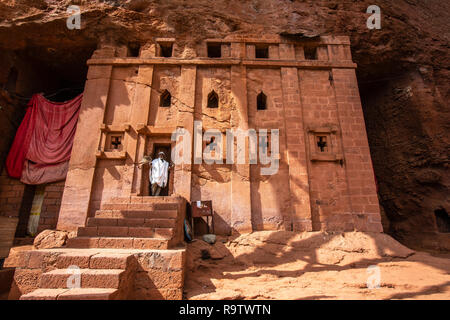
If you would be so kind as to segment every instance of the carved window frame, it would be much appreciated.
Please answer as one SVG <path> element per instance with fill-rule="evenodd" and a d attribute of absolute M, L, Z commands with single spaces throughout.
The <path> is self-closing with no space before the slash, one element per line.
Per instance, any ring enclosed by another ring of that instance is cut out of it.
<path fill-rule="evenodd" d="M 98 150 L 96 154 L 97 158 L 104 159 L 124 159 L 127 157 L 127 153 L 126 149 L 128 137 L 128 132 L 131 128 L 129 124 L 121 125 L 107 125 L 103 124 L 100 129 L 101 131 L 101 136 Z M 121 136 L 121 149 L 119 150 L 111 148 L 111 138 L 115 136 Z"/>
<path fill-rule="evenodd" d="M 324 126 L 322 127 L 312 127 L 307 129 L 308 135 L 308 140 L 310 152 L 310 161 L 315 162 L 338 162 L 342 164 L 344 159 L 341 152 L 340 143 L 338 132 L 339 133 L 337 126 Z M 317 139 L 322 136 L 326 137 L 327 145 L 327 150 L 323 152 L 318 150 Z"/>

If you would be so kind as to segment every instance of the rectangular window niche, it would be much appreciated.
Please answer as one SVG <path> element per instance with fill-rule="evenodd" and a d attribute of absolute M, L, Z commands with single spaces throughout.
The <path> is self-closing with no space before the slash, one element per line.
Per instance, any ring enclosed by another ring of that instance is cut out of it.
<path fill-rule="evenodd" d="M 96 153 L 96 157 L 102 159 L 116 159 L 114 160 L 126 159 L 127 153 L 125 149 L 127 137 L 127 132 L 131 129 L 129 124 L 116 126 L 114 125 L 107 125 L 103 124 L 101 128 L 101 138 L 99 150 Z"/>
<path fill-rule="evenodd" d="M 338 131 L 337 126 L 333 126 L 316 127 L 312 128 L 308 128 L 308 136 L 310 147 L 310 161 L 315 162 L 338 162 L 342 164 L 344 159 L 342 154 L 339 151 L 338 135 Z"/>

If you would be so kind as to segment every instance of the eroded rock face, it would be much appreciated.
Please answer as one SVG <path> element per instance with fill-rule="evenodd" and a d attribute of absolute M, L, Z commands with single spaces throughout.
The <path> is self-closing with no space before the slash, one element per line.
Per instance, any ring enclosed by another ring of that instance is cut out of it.
<path fill-rule="evenodd" d="M 450 260 L 443 257 L 439 258 L 423 252 L 415 252 L 407 248 L 386 234 L 353 232 L 343 233 L 310 232 L 300 233 L 281 231 L 265 231 L 242 235 L 223 241 L 218 241 L 213 247 L 200 240 L 187 244 L 187 272 L 184 290 L 187 299 L 324 299 L 446 299 L 450 293 L 447 284 L 447 274 L 450 269 Z M 224 253 L 221 259 L 202 259 L 202 250 L 211 250 L 215 248 Z M 426 274 L 426 277 L 418 277 L 417 274 Z"/>
<path fill-rule="evenodd" d="M 385 213 L 385 230 L 405 242 L 420 239 L 418 235 L 426 233 L 432 237 L 437 231 L 435 217 L 436 210 L 449 212 L 448 194 L 449 178 L 448 172 L 449 144 L 448 136 L 449 110 L 448 32 L 450 3 L 438 0 L 377 0 L 382 12 L 381 30 L 368 30 L 366 9 L 373 1 L 344 2 L 331 0 L 326 2 L 277 0 L 252 1 L 222 0 L 214 1 L 200 0 L 187 4 L 180 0 L 157 2 L 135 0 L 119 1 L 58 1 L 28 0 L 24 1 L 1 1 L 0 9 L 0 86 L 23 96 L 36 92 L 53 92 L 60 88 L 82 84 L 86 76 L 85 62 L 99 43 L 122 43 L 138 42 L 143 45 L 155 37 L 176 37 L 178 46 L 173 50 L 182 50 L 184 57 L 194 57 L 193 49 L 201 38 L 220 38 L 230 34 L 260 35 L 270 33 L 304 34 L 309 35 L 343 34 L 351 36 L 353 60 L 358 64 L 358 78 L 375 173 L 379 186 L 380 201 Z M 0 89 L 1 127 L 0 151 L 2 163 L 24 111 L 25 99 L 17 99 Z M 68 30 L 66 26 L 67 8 L 71 4 L 80 5 L 82 12 L 82 30 Z M 17 83 L 13 89 L 11 82 L 16 78 Z"/>
<path fill-rule="evenodd" d="M 34 241 L 34 247 L 38 249 L 47 249 L 61 247 L 64 245 L 68 237 L 68 233 L 63 231 L 51 230 L 44 230 L 44 231 L 37 235 Z"/>

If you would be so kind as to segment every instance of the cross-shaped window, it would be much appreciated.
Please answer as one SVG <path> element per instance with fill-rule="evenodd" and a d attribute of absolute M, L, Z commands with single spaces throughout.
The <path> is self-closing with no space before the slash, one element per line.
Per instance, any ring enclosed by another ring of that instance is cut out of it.
<path fill-rule="evenodd" d="M 327 147 L 327 143 L 326 138 L 325 136 L 318 136 L 317 139 L 317 145 L 321 152 L 325 152 Z"/>
<path fill-rule="evenodd" d="M 119 136 L 115 136 L 111 137 L 111 145 L 112 145 L 114 149 L 119 149 L 119 147 L 121 144 L 121 137 Z"/>

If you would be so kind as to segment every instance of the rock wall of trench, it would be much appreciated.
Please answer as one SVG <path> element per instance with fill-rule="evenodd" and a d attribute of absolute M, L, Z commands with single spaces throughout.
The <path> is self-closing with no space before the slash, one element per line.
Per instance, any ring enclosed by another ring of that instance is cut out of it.
<path fill-rule="evenodd" d="M 445 213 L 449 211 L 448 189 L 449 185 L 448 164 L 449 160 L 449 57 L 450 3 L 438 0 L 419 0 L 337 1 L 263 0 L 240 1 L 236 0 L 157 1 L 135 0 L 119 1 L 2 0 L 0 4 L 0 151 L 2 166 L 16 129 L 24 113 L 26 100 L 34 92 L 52 93 L 64 88 L 81 87 L 87 72 L 85 62 L 100 43 L 114 43 L 118 44 L 145 43 L 155 37 L 175 37 L 180 45 L 187 44 L 192 47 L 200 40 L 206 38 L 219 38 L 229 34 L 243 34 L 258 37 L 266 33 L 279 33 L 311 35 L 347 35 L 351 36 L 353 59 L 358 65 L 357 73 L 375 172 L 379 187 L 380 202 L 384 210 L 383 221 L 386 232 L 411 245 L 421 245 L 419 233 L 425 238 L 437 234 L 435 212 Z M 381 30 L 370 30 L 366 27 L 367 7 L 376 3 L 381 9 L 382 21 Z M 66 27 L 67 7 L 73 4 L 82 8 L 81 30 L 70 30 Z M 73 94 L 70 90 L 57 97 L 62 100 Z"/>

